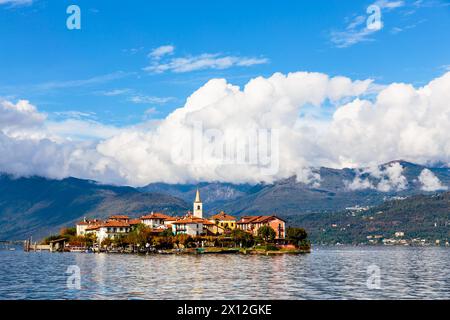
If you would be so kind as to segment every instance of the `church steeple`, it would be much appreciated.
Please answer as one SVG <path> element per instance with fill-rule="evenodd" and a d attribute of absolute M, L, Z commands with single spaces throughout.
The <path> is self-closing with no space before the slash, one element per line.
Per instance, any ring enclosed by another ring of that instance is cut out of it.
<path fill-rule="evenodd" d="M 197 187 L 196 193 L 195 202 L 201 202 L 200 197 L 199 189 Z"/>
<path fill-rule="evenodd" d="M 203 217 L 202 208 L 202 203 L 200 197 L 199 189 L 197 188 L 195 200 L 193 204 L 193 213 L 194 217 L 202 218 Z"/>

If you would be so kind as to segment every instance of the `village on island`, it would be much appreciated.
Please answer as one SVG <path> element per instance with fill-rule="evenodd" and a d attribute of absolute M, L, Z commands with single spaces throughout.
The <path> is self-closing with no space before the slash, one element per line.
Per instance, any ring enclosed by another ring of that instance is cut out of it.
<path fill-rule="evenodd" d="M 40 244 L 32 244 L 30 240 L 25 242 L 25 251 L 47 250 L 57 252 L 67 251 L 74 252 L 142 253 L 159 253 L 163 254 L 180 253 L 234 253 L 257 254 L 305 253 L 310 252 L 310 244 L 305 230 L 301 228 L 286 228 L 286 222 L 276 215 L 244 216 L 238 219 L 222 211 L 209 217 L 204 217 L 202 203 L 199 190 L 197 189 L 192 211 L 188 211 L 184 216 L 172 216 L 158 212 L 152 212 L 139 218 L 131 218 L 127 215 L 113 215 L 105 220 L 85 218 L 72 228 L 63 228 L 58 235 L 49 236 Z"/>

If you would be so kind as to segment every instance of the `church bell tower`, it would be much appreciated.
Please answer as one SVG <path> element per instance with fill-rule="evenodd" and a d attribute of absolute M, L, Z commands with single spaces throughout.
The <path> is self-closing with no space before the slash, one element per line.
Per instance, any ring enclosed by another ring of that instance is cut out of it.
<path fill-rule="evenodd" d="M 200 194 L 198 188 L 197 188 L 195 200 L 193 204 L 193 215 L 194 217 L 203 218 L 202 205 L 203 207 L 203 205 L 200 198 Z"/>

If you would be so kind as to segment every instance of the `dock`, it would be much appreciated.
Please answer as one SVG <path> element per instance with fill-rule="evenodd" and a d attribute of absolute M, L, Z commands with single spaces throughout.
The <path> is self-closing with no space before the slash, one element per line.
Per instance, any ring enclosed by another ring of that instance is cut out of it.
<path fill-rule="evenodd" d="M 24 251 L 27 252 L 34 251 L 32 252 L 40 251 L 61 252 L 65 251 L 64 250 L 67 239 L 63 238 L 59 239 L 58 239 L 50 241 L 49 244 L 37 244 L 36 242 L 32 243 L 31 240 L 25 240 L 24 243 Z"/>

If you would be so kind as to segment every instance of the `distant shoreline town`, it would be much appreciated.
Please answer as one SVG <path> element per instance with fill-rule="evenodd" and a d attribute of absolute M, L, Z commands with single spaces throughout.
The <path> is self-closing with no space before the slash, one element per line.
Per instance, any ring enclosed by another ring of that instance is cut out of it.
<path fill-rule="evenodd" d="M 85 218 L 76 224 L 74 228 L 63 228 L 59 235 L 48 236 L 41 244 L 32 244 L 30 240 L 25 241 L 25 251 L 47 250 L 51 251 L 136 253 L 227 253 L 262 254 L 303 253 L 310 252 L 311 247 L 305 230 L 301 228 L 286 228 L 286 221 L 274 215 L 244 216 L 239 219 L 222 211 L 207 218 L 203 217 L 203 204 L 200 197 L 200 193 L 197 189 L 192 211 L 188 211 L 184 216 L 170 216 L 162 213 L 152 212 L 139 218 L 131 218 L 127 215 L 113 215 L 105 220 Z"/>

